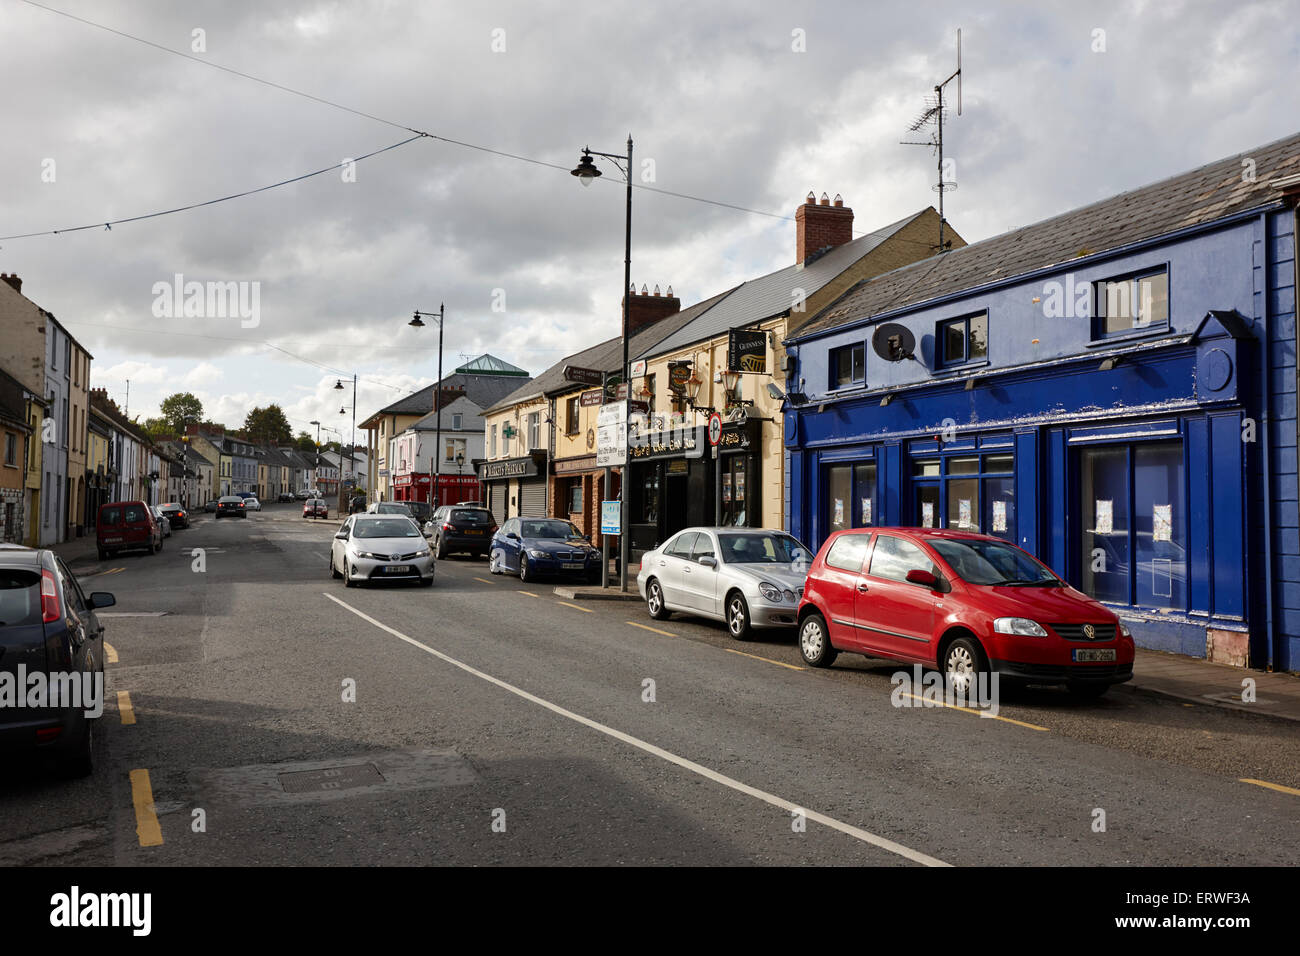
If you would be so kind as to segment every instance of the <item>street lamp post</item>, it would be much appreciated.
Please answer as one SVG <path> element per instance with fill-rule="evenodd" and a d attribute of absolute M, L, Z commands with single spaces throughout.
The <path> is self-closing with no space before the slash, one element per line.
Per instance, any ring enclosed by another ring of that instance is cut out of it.
<path fill-rule="evenodd" d="M 592 161 L 592 156 L 600 156 L 610 160 L 623 172 L 626 183 L 625 256 L 625 275 L 622 286 L 623 309 L 622 338 L 623 353 L 621 381 L 625 388 L 626 400 L 631 398 L 629 366 L 630 251 L 631 247 L 633 140 L 629 133 L 626 155 L 603 153 L 584 148 L 579 165 L 570 171 L 585 187 L 602 174 Z M 625 457 L 620 474 L 620 590 L 628 592 L 629 527 L 628 497 L 629 466 Z M 627 404 L 625 404 L 623 446 L 627 448 Z M 608 577 L 607 545 L 604 554 L 603 580 Z M 626 168 L 619 166 L 620 161 L 626 162 Z M 605 491 L 609 493 L 608 478 Z"/>
<path fill-rule="evenodd" d="M 442 387 L 443 330 L 445 315 L 445 304 L 441 303 L 438 314 L 415 310 L 413 318 L 407 325 L 421 329 L 425 324 L 420 317 L 437 318 L 439 327 L 438 364 L 438 374 L 434 396 L 436 419 L 435 446 L 434 453 L 431 457 L 433 462 L 429 505 L 437 508 L 439 491 L 437 482 L 440 475 L 441 447 L 441 423 Z"/>
<path fill-rule="evenodd" d="M 351 418 L 352 423 L 348 457 L 349 463 L 349 471 L 355 474 L 354 459 L 355 437 L 356 388 L 357 384 L 357 377 L 354 372 L 353 380 Z M 335 390 L 342 390 L 344 387 L 341 380 L 336 380 Z M 340 414 L 346 414 L 347 410 L 341 406 Z"/>

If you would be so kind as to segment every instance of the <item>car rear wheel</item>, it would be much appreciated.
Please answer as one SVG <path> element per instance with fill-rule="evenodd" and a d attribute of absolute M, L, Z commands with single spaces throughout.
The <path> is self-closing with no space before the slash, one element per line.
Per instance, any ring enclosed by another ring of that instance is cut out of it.
<path fill-rule="evenodd" d="M 647 583 L 647 609 L 652 619 L 659 620 L 664 620 L 670 617 L 672 612 L 666 608 L 661 584 L 657 579 L 651 578 Z"/>
<path fill-rule="evenodd" d="M 75 749 L 59 758 L 57 768 L 61 775 L 68 778 L 82 778 L 92 774 L 94 767 L 93 753 L 94 749 L 94 730 L 95 720 L 83 717 L 83 730 Z"/>
<path fill-rule="evenodd" d="M 964 636 L 956 639 L 948 647 L 944 656 L 944 672 L 948 685 L 953 688 L 954 692 L 965 696 L 966 700 L 974 700 L 978 690 L 978 683 L 980 676 L 987 673 L 988 667 L 982 648 L 973 638 Z"/>
<path fill-rule="evenodd" d="M 748 640 L 751 634 L 750 619 L 747 603 L 740 592 L 733 592 L 727 597 L 726 608 L 726 618 L 728 630 L 734 639 L 742 641 Z"/>
<path fill-rule="evenodd" d="M 445 544 L 441 535 L 439 535 L 436 548 L 436 557 L 441 560 L 447 558 L 447 552 Z"/>
<path fill-rule="evenodd" d="M 830 667 L 837 655 L 837 651 L 831 644 L 825 620 L 820 613 L 811 613 L 804 619 L 799 630 L 799 645 L 801 656 L 808 665 L 815 667 Z"/>
<path fill-rule="evenodd" d="M 1066 685 L 1070 695 L 1080 700 L 1097 699 L 1106 694 L 1109 689 L 1110 685 L 1099 681 L 1091 681 L 1087 682 L 1071 682 Z"/>

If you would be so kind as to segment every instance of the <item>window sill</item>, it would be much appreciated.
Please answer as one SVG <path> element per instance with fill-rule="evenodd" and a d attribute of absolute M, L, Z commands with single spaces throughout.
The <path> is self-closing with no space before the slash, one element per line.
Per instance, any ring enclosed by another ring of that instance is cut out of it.
<path fill-rule="evenodd" d="M 864 380 L 844 385 L 839 385 L 831 386 L 825 394 L 829 397 L 850 394 L 856 391 L 865 391 L 868 386 Z"/>
<path fill-rule="evenodd" d="M 958 377 L 961 373 L 989 367 L 991 363 L 987 357 L 976 361 L 949 364 L 936 367 L 932 374 L 933 378 Z"/>
<path fill-rule="evenodd" d="M 1159 326 L 1148 327 L 1101 337 L 1094 337 L 1085 347 L 1092 349 L 1099 348 L 1164 336 L 1171 334 L 1171 326 L 1166 323 Z"/>

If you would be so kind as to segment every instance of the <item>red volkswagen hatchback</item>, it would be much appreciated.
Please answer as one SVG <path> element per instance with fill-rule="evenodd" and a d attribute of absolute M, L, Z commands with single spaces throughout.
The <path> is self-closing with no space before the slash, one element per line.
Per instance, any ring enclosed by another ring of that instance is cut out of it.
<path fill-rule="evenodd" d="M 1029 553 L 996 537 L 945 529 L 883 528 L 838 531 L 825 542 L 810 568 L 799 612 L 799 648 L 809 666 L 829 667 L 839 650 L 936 667 L 958 686 L 967 685 L 982 672 L 997 671 L 1000 680 L 1066 685 L 1073 694 L 1094 697 L 1133 676 L 1134 644 L 1131 633 L 1112 611 L 1067 584 Z"/>

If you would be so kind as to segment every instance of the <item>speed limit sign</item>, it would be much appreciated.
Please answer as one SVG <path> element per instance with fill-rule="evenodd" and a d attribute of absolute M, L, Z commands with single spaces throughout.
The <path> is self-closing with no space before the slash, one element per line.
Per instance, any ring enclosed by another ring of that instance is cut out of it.
<path fill-rule="evenodd" d="M 721 436 L 722 426 L 721 416 L 716 412 L 710 415 L 708 422 L 708 436 L 710 444 L 715 447 L 719 445 Z"/>

